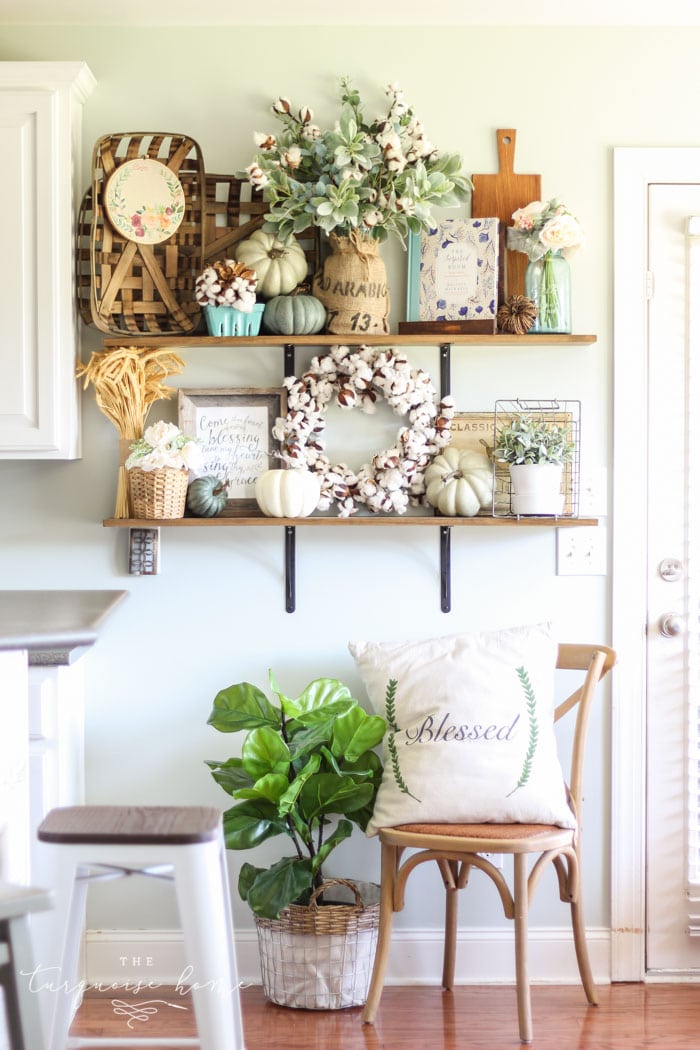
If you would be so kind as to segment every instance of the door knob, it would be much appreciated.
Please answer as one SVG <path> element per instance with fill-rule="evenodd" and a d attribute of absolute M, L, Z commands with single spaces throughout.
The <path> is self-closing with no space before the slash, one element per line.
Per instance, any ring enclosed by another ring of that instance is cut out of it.
<path fill-rule="evenodd" d="M 659 629 L 661 634 L 666 637 L 676 637 L 682 633 L 684 626 L 682 617 L 676 613 L 670 612 L 663 615 L 659 621 Z"/>

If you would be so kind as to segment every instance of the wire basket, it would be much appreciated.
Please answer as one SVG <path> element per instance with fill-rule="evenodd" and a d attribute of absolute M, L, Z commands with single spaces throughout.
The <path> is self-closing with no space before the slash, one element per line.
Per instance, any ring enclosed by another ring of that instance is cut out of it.
<path fill-rule="evenodd" d="M 366 1001 L 374 962 L 379 921 L 379 888 L 376 884 L 358 883 L 337 879 L 325 882 L 312 896 L 309 906 L 291 905 L 281 911 L 279 919 L 269 919 L 255 915 L 260 955 L 263 990 L 267 999 L 279 1005 L 304 1009 L 331 1010 L 363 1005 Z M 335 886 L 334 894 L 341 896 L 345 887 L 354 903 L 318 904 L 318 896 Z"/>
<path fill-rule="evenodd" d="M 573 448 L 572 457 L 563 464 L 561 485 L 562 505 L 561 513 L 552 516 L 572 518 L 579 517 L 581 402 L 556 399 L 550 400 L 500 400 L 495 403 L 493 431 L 494 448 L 498 443 L 498 434 L 515 416 L 526 416 L 541 424 L 567 428 Z M 513 509 L 513 489 L 508 463 L 497 461 L 494 455 L 493 462 L 493 517 L 520 517 Z"/>
<path fill-rule="evenodd" d="M 135 467 L 128 470 L 131 503 L 133 517 L 141 519 L 176 519 L 184 516 L 188 483 L 188 470 L 169 467 L 148 471 Z"/>

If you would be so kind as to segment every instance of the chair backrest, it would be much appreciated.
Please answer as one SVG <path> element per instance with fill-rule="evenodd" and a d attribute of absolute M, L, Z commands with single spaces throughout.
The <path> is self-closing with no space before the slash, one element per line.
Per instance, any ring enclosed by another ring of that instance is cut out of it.
<path fill-rule="evenodd" d="M 573 738 L 569 784 L 571 800 L 576 816 L 580 819 L 582 791 L 583 767 L 591 704 L 598 684 L 614 665 L 617 658 L 614 650 L 606 646 L 568 643 L 560 643 L 558 649 L 557 668 L 561 670 L 579 670 L 585 672 L 585 678 L 580 686 L 556 707 L 553 720 L 557 721 L 577 706 L 577 715 Z"/>

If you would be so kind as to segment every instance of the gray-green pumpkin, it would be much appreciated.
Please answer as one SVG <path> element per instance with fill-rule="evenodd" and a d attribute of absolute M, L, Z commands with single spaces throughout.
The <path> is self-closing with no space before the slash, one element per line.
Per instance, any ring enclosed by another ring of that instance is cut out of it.
<path fill-rule="evenodd" d="M 226 506 L 228 496 L 226 481 L 212 475 L 205 475 L 192 481 L 188 487 L 186 501 L 187 508 L 195 517 L 213 517 L 222 513 Z"/>
<path fill-rule="evenodd" d="M 263 319 L 264 329 L 274 334 L 289 334 L 302 335 L 319 333 L 324 326 L 326 319 L 326 311 L 320 300 L 310 295 L 298 294 L 296 295 L 279 295 L 272 298 L 266 303 Z"/>

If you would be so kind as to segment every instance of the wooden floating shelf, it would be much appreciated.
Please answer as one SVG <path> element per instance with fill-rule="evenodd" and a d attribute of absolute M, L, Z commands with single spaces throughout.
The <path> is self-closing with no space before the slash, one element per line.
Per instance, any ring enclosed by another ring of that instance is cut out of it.
<path fill-rule="evenodd" d="M 283 518 L 252 515 L 248 516 L 222 516 L 211 518 L 188 517 L 176 519 L 124 519 L 110 518 L 103 521 L 103 527 L 139 528 L 184 527 L 260 527 L 271 526 L 294 527 L 333 526 L 350 527 L 405 526 L 432 527 L 534 527 L 568 527 L 595 526 L 599 523 L 597 518 L 545 517 L 497 517 L 487 516 L 465 517 L 421 516 L 394 516 L 384 515 L 342 518 L 332 517 Z"/>
<path fill-rule="evenodd" d="M 128 345 L 191 348 L 220 347 L 262 347 L 354 345 L 387 346 L 395 345 L 408 346 L 430 346 L 441 345 L 494 347 L 515 346 L 529 347 L 538 346 L 578 346 L 594 344 L 597 340 L 596 335 L 578 334 L 535 334 L 522 336 L 509 334 L 399 334 L 367 334 L 363 335 L 347 334 L 290 335 L 284 336 L 275 335 L 228 337 L 216 337 L 208 335 L 148 335 L 124 332 L 123 335 L 105 337 L 102 344 L 106 349 Z"/>
<path fill-rule="evenodd" d="M 258 513 L 225 514 L 212 518 L 189 517 L 174 519 L 107 518 L 103 522 L 104 527 L 129 529 L 129 573 L 136 575 L 149 575 L 159 572 L 160 528 L 283 527 L 285 549 L 285 609 L 292 613 L 296 607 L 295 543 L 297 527 L 418 527 L 439 528 L 440 603 L 443 613 L 451 610 L 451 535 L 453 527 L 548 528 L 566 528 L 598 525 L 597 518 L 478 516 L 474 517 L 371 515 L 343 518 L 320 515 L 307 518 L 271 518 Z M 450 394 L 450 353 L 453 346 L 489 348 L 516 346 L 520 348 L 582 346 L 595 344 L 597 336 L 581 334 L 537 334 L 520 336 L 508 334 L 472 334 L 437 332 L 382 334 L 336 334 L 217 337 L 206 335 L 162 335 L 126 332 L 103 339 L 104 350 L 124 346 L 191 349 L 214 348 L 282 348 L 284 352 L 284 375 L 295 376 L 295 352 L 298 347 L 351 346 L 407 346 L 440 347 L 440 398 Z"/>

